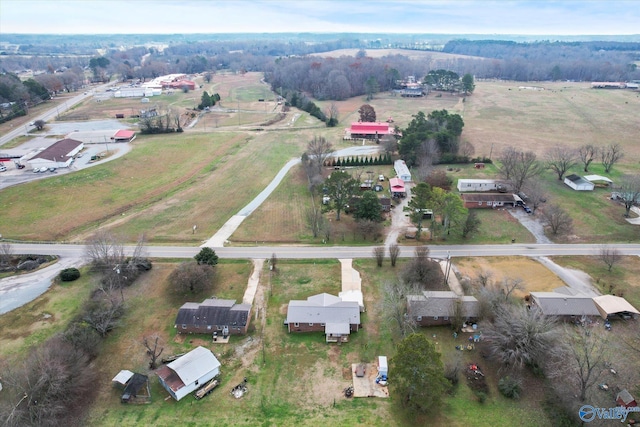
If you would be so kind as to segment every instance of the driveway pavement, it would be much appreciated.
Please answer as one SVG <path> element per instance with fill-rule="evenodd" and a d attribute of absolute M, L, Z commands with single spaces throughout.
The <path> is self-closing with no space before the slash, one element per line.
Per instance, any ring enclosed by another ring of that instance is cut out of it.
<path fill-rule="evenodd" d="M 59 258 L 57 262 L 36 272 L 13 276 L 0 280 L 0 315 L 10 311 L 27 303 L 33 300 L 45 292 L 50 286 L 53 280 L 59 273 L 63 269 L 71 267 L 77 267 L 83 264 L 82 258 L 69 257 L 67 258 Z"/>

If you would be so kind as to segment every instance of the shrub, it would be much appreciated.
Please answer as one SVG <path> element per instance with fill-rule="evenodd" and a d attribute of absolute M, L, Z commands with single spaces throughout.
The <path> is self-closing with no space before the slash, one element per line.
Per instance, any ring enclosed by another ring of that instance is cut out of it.
<path fill-rule="evenodd" d="M 501 394 L 509 398 L 515 399 L 519 399 L 521 391 L 521 380 L 508 376 L 500 378 L 498 384 L 498 388 Z"/>
<path fill-rule="evenodd" d="M 77 280 L 81 276 L 80 271 L 76 268 L 71 267 L 73 268 L 69 268 L 63 269 L 60 273 L 60 277 L 61 281 L 65 282 L 69 282 Z"/>
<path fill-rule="evenodd" d="M 483 404 L 486 400 L 487 399 L 487 395 L 485 392 L 481 391 L 475 391 L 474 393 L 479 403 Z"/>

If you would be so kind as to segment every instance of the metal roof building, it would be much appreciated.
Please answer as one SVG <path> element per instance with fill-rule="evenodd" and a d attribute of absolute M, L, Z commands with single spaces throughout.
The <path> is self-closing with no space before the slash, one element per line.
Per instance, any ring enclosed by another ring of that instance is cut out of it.
<path fill-rule="evenodd" d="M 157 369 L 156 372 L 160 382 L 166 390 L 170 393 L 172 397 L 178 401 L 201 386 L 219 374 L 220 363 L 210 350 L 200 346 L 172 362 Z"/>

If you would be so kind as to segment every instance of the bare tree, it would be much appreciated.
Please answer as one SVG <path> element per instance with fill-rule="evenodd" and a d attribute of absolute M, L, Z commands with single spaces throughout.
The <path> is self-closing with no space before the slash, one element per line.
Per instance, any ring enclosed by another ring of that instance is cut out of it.
<path fill-rule="evenodd" d="M 551 205 L 543 210 L 542 218 L 545 220 L 553 235 L 565 235 L 571 233 L 573 230 L 573 220 L 566 211 L 557 205 Z"/>
<path fill-rule="evenodd" d="M 404 282 L 411 285 L 419 286 L 423 288 L 438 290 L 444 288 L 443 277 L 439 263 L 429 258 L 429 248 L 426 246 L 415 247 L 414 256 L 405 266 L 401 275 Z"/>
<path fill-rule="evenodd" d="M 475 148 L 472 143 L 471 143 L 467 141 L 463 141 L 460 146 L 459 150 L 459 154 L 470 159 L 475 153 Z"/>
<path fill-rule="evenodd" d="M 600 247 L 599 254 L 599 258 L 608 268 L 609 273 L 615 264 L 616 264 L 622 259 L 622 255 L 620 251 L 615 248 L 605 244 Z"/>
<path fill-rule="evenodd" d="M 315 136 L 307 145 L 307 153 L 312 163 L 314 163 L 316 166 L 318 174 L 322 174 L 322 169 L 324 165 L 327 158 L 331 155 L 334 150 L 332 144 L 323 137 L 319 137 Z"/>
<path fill-rule="evenodd" d="M 625 217 L 629 217 L 631 208 L 633 206 L 640 203 L 640 175 L 624 175 L 621 179 L 622 184 L 617 189 L 617 199 L 621 201 L 625 208 Z"/>
<path fill-rule="evenodd" d="M 398 143 L 396 138 L 392 136 L 383 136 L 382 139 L 382 145 L 385 153 L 389 155 L 393 154 L 394 153 L 398 150 Z"/>
<path fill-rule="evenodd" d="M 327 119 L 327 126 L 329 127 L 333 127 L 337 125 L 339 121 L 339 110 L 337 104 L 333 101 L 328 108 L 326 113 Z"/>
<path fill-rule="evenodd" d="M 415 172 L 416 176 L 420 181 L 424 181 L 431 173 L 434 167 L 433 165 L 438 163 L 440 158 L 440 154 L 437 142 L 433 139 L 428 139 L 421 144 L 417 152 L 417 160 L 418 166 Z"/>
<path fill-rule="evenodd" d="M 85 304 L 83 311 L 82 319 L 103 337 L 104 337 L 119 324 L 119 320 L 124 313 L 124 306 L 121 300 L 114 297 L 112 293 L 105 297 L 92 299 Z"/>
<path fill-rule="evenodd" d="M 515 192 L 519 192 L 525 185 L 528 181 L 537 176 L 543 171 L 544 167 L 537 159 L 536 155 L 531 151 L 526 152 L 520 151 L 512 147 L 509 147 L 504 150 L 499 158 L 501 165 L 499 171 L 502 177 L 510 183 Z"/>
<path fill-rule="evenodd" d="M 512 278 L 504 278 L 501 284 L 501 289 L 505 297 L 505 300 L 508 300 L 512 293 L 516 290 L 520 290 L 524 289 L 523 279 L 519 278 L 514 279 Z"/>
<path fill-rule="evenodd" d="M 476 280 L 477 283 L 483 288 L 489 288 L 492 286 L 493 282 L 493 275 L 492 271 L 486 270 L 481 270 L 481 271 L 477 273 Z"/>
<path fill-rule="evenodd" d="M 502 304 L 497 307 L 494 322 L 486 327 L 486 335 L 492 355 L 507 369 L 520 369 L 526 365 L 543 367 L 549 359 L 549 355 L 561 341 L 560 331 L 553 316 L 545 316 L 540 310 L 530 309 L 523 305 L 514 305 Z"/>
<path fill-rule="evenodd" d="M 385 250 L 384 246 L 378 246 L 373 249 L 373 253 L 378 267 L 382 267 L 385 254 Z"/>
<path fill-rule="evenodd" d="M 598 151 L 596 147 L 590 144 L 582 145 L 578 150 L 578 155 L 579 159 L 583 165 L 584 172 L 588 172 L 589 166 L 596 157 Z"/>
<path fill-rule="evenodd" d="M 535 214 L 536 210 L 540 207 L 542 203 L 546 202 L 547 196 L 542 187 L 539 180 L 531 180 L 527 182 L 524 188 L 528 198 L 527 205 L 532 209 L 532 213 Z"/>
<path fill-rule="evenodd" d="M 124 248 L 122 242 L 109 232 L 101 230 L 87 241 L 85 249 L 85 255 L 94 267 L 99 270 L 103 270 L 113 269 L 116 265 L 123 264 L 126 258 L 124 252 Z"/>
<path fill-rule="evenodd" d="M 392 268 L 393 267 L 395 267 L 397 260 L 398 257 L 400 253 L 400 248 L 398 244 L 394 243 L 389 246 L 389 255 Z"/>
<path fill-rule="evenodd" d="M 7 399 L 11 400 L 10 410 L 0 412 L 0 422 L 5 426 L 48 426 L 71 425 L 73 420 L 77 419 L 84 407 L 90 403 L 97 390 L 95 386 L 97 370 L 89 365 L 87 357 L 59 336 L 55 336 L 31 351 L 25 359 L 12 365 L 10 370 L 3 373 L 3 382 L 7 387 Z"/>
<path fill-rule="evenodd" d="M 557 145 L 549 149 L 545 154 L 547 167 L 554 171 L 558 176 L 558 180 L 562 180 L 566 172 L 571 168 L 577 164 L 577 155 L 575 150 L 569 147 L 561 145 Z"/>
<path fill-rule="evenodd" d="M 618 143 L 614 143 L 600 149 L 601 164 L 603 165 L 605 173 L 609 173 L 614 165 L 624 156 L 623 149 Z"/>
<path fill-rule="evenodd" d="M 176 292 L 181 293 L 198 293 L 209 289 L 214 285 L 215 271 L 214 267 L 207 264 L 199 264 L 195 262 L 182 262 L 169 276 L 169 281 Z"/>
<path fill-rule="evenodd" d="M 305 210 L 305 218 L 314 238 L 315 238 L 321 233 L 325 220 L 321 210 L 313 206 L 311 206 Z"/>
<path fill-rule="evenodd" d="M 499 171 L 501 175 L 505 180 L 509 181 L 514 173 L 515 167 L 519 153 L 519 151 L 513 147 L 508 147 L 503 150 L 501 154 L 498 158 L 499 163 L 500 161 Z"/>
<path fill-rule="evenodd" d="M 160 338 L 157 334 L 153 334 L 155 335 L 144 337 L 143 342 L 144 347 L 146 348 L 146 352 L 150 360 L 149 367 L 152 371 L 157 368 L 157 360 L 163 352 L 164 347 L 159 344 Z"/>
<path fill-rule="evenodd" d="M 582 403 L 587 399 L 587 395 L 589 391 L 598 381 L 601 375 L 604 371 L 606 359 L 608 352 L 607 338 L 602 331 L 591 328 L 587 326 L 579 326 L 576 328 L 567 328 L 566 335 L 569 349 L 568 354 L 563 363 L 567 373 L 568 380 L 572 383 L 577 386 L 579 399 Z"/>
<path fill-rule="evenodd" d="M 416 327 L 415 322 L 409 318 L 407 311 L 407 295 L 419 295 L 420 293 L 416 287 L 410 285 L 400 281 L 386 282 L 383 287 L 382 313 L 385 319 L 390 322 L 401 337 L 404 337 L 415 331 Z"/>
<path fill-rule="evenodd" d="M 12 258 L 13 258 L 13 250 L 12 245 L 6 242 L 2 242 L 4 243 L 0 243 L 0 267 L 4 267 L 5 268 L 10 266 Z"/>

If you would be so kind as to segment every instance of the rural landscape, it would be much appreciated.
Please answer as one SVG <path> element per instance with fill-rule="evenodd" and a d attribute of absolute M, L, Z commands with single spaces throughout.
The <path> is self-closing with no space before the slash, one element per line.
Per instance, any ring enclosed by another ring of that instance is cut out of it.
<path fill-rule="evenodd" d="M 0 161 L 0 297 L 4 300 L 0 317 L 0 423 L 7 426 L 89 425 L 352 426 L 566 426 L 640 422 L 640 175 L 640 40 L 631 38 L 548 42 L 428 37 L 378 35 L 342 37 L 310 33 L 269 38 L 212 36 L 172 41 L 150 35 L 114 36 L 102 42 L 91 36 L 0 35 Z M 15 297 L 20 289 L 41 281 L 47 285 L 36 295 Z M 73 148 L 47 159 L 47 149 L 63 142 Z"/>

